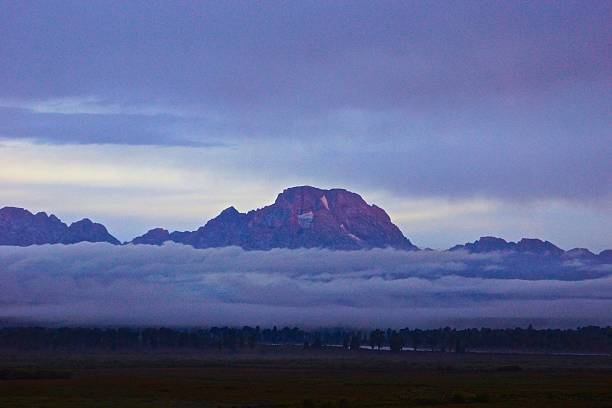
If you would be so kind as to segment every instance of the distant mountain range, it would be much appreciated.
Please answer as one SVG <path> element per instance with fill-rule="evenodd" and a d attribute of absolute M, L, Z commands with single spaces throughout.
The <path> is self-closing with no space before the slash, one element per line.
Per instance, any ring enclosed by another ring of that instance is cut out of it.
<path fill-rule="evenodd" d="M 69 227 L 55 216 L 41 212 L 34 214 L 24 209 L 12 207 L 5 207 L 0 210 L 0 245 L 24 246 L 46 244 L 72 244 L 80 242 L 106 242 L 116 245 L 120 244 L 119 240 L 112 236 L 103 225 L 93 222 L 86 218 L 73 223 Z"/>
<path fill-rule="evenodd" d="M 225 209 L 216 217 L 195 231 L 171 232 L 161 228 L 155 228 L 127 243 L 137 245 L 160 245 L 169 241 L 204 248 L 238 246 L 248 250 L 267 250 L 275 248 L 323 248 L 337 250 L 353 250 L 389 247 L 404 250 L 419 250 L 402 233 L 383 209 L 365 202 L 361 196 L 343 189 L 325 190 L 307 186 L 289 188 L 280 193 L 272 205 L 240 214 L 233 206 Z M 112 236 L 104 226 L 87 219 L 80 220 L 68 226 L 56 217 L 42 212 L 34 214 L 24 209 L 12 207 L 0 208 L 0 245 L 23 246 L 46 244 L 71 244 L 81 242 L 105 242 L 120 246 L 119 240 Z M 586 249 L 578 248 L 565 251 L 549 242 L 536 239 L 523 239 L 515 243 L 494 237 L 482 237 L 477 241 L 451 247 L 449 251 L 463 250 L 472 253 L 484 253 L 496 251 L 508 251 L 569 259 L 585 259 L 597 262 L 612 263 L 612 250 L 606 250 L 597 255 Z"/>
<path fill-rule="evenodd" d="M 509 242 L 503 239 L 489 236 L 485 236 L 474 242 L 461 245 L 456 245 L 448 250 L 453 251 L 463 250 L 472 253 L 509 252 L 513 252 L 527 254 L 534 254 L 543 256 L 554 257 L 569 260 L 573 259 L 594 260 L 600 261 L 606 263 L 612 263 L 612 250 L 604 250 L 597 255 L 585 248 L 574 248 L 566 251 L 560 248 L 548 241 L 543 241 L 539 239 L 534 239 L 524 238 L 516 242 Z"/>

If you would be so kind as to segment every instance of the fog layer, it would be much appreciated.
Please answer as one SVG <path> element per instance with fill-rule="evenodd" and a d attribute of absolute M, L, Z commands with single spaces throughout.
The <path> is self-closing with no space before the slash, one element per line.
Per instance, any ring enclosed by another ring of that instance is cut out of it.
<path fill-rule="evenodd" d="M 115 246 L 104 244 L 80 244 L 71 246 L 53 245 L 27 247 L 0 247 L 0 319 L 20 319 L 62 324 L 208 325 L 273 325 L 377 327 L 387 326 L 406 327 L 508 325 L 533 323 L 540 326 L 570 326 L 592 324 L 612 324 L 612 267 L 577 261 L 551 261 L 500 253 L 476 255 L 459 252 L 377 250 L 346 252 L 312 249 L 297 250 L 247 251 L 235 247 L 201 250 L 174 244 L 161 247 L 143 246 Z"/>

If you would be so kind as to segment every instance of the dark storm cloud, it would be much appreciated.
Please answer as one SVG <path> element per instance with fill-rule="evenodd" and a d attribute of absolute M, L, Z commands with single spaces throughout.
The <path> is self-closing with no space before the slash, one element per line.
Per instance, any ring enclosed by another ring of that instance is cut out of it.
<path fill-rule="evenodd" d="M 505 279 L 487 276 L 488 271 L 504 266 L 505 255 L 471 255 L 464 253 L 429 252 L 413 253 L 389 250 L 338 252 L 323 250 L 275 250 L 267 252 L 246 252 L 238 248 L 199 250 L 177 244 L 160 247 L 138 246 L 116 247 L 104 244 L 79 244 L 74 246 L 0 247 L 0 312 L 2 316 L 85 323 L 184 324 L 281 324 L 327 325 L 426 324 L 454 321 L 458 319 L 547 319 L 551 321 L 573 320 L 583 322 L 609 323 L 609 308 L 612 304 L 612 278 L 603 272 L 593 279 L 567 281 L 553 278 L 532 280 L 516 279 L 511 271 Z M 572 265 L 575 269 L 584 271 L 585 265 Z M 477 276 L 467 276 L 470 270 L 478 270 Z"/>

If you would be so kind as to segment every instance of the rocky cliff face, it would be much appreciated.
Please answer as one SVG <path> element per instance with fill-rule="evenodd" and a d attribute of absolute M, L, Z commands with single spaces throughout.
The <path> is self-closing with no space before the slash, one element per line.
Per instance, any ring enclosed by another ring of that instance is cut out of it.
<path fill-rule="evenodd" d="M 117 245 L 119 241 L 109 233 L 103 225 L 95 223 L 88 219 L 84 219 L 68 226 L 56 217 L 42 212 L 34 214 L 24 209 L 12 207 L 5 207 L 0 210 L 0 245 L 25 246 L 47 244 L 69 244 L 81 242 L 106 242 Z"/>
<path fill-rule="evenodd" d="M 241 213 L 231 206 L 195 232 L 175 232 L 160 239 L 188 244 L 198 248 L 220 247 L 235 245 L 247 249 L 265 250 L 275 248 L 322 248 L 346 250 L 389 247 L 408 250 L 417 249 L 392 222 L 384 210 L 374 205 L 369 205 L 357 194 L 341 189 L 324 190 L 308 186 L 288 188 L 280 194 L 272 205 L 246 213 Z M 145 243 L 160 244 L 160 242 L 146 242 L 152 235 L 148 233 L 136 239 L 132 243 Z"/>

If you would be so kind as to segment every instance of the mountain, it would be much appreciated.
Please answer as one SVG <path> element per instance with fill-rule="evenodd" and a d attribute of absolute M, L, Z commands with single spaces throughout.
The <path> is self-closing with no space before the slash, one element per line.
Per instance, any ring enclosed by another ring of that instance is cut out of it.
<path fill-rule="evenodd" d="M 167 241 L 190 245 L 196 248 L 213 248 L 231 246 L 238 246 L 248 250 L 267 250 L 275 248 L 323 248 L 337 250 L 354 250 L 386 247 L 405 250 L 419 250 L 402 233 L 382 208 L 369 204 L 358 194 L 342 189 L 326 190 L 308 186 L 286 188 L 271 205 L 244 213 L 230 207 L 194 231 L 170 231 L 157 227 L 130 241 L 135 245 L 161 245 Z M 41 212 L 34 214 L 22 208 L 6 207 L 0 209 L 0 246 L 23 246 L 47 244 L 71 244 L 81 242 L 105 242 L 115 245 L 121 244 L 105 227 L 86 218 L 68 225 L 55 216 Z M 533 263 L 536 259 L 557 265 L 581 262 L 585 264 L 612 264 L 612 250 L 605 250 L 595 254 L 584 248 L 576 248 L 565 251 L 548 241 L 532 238 L 525 238 L 514 242 L 491 236 L 484 236 L 475 241 L 452 247 L 449 251 L 463 250 L 472 253 L 504 252 L 513 254 L 516 259 L 516 267 L 526 267 L 521 262 Z"/>
<path fill-rule="evenodd" d="M 563 261 L 578 260 L 593 262 L 612 263 L 612 250 L 605 250 L 597 255 L 585 248 L 575 248 L 565 251 L 548 241 L 543 241 L 539 239 L 532 239 L 524 238 L 517 242 L 510 242 L 498 237 L 485 236 L 473 242 L 454 246 L 448 250 L 451 251 L 464 250 L 471 253 L 485 253 L 497 251 L 502 252 L 512 252 L 520 254 L 529 254 L 554 258 L 558 258 Z"/>
<path fill-rule="evenodd" d="M 48 216 L 45 212 L 41 212 L 34 214 L 24 209 L 12 207 L 5 207 L 0 210 L 0 245 L 5 245 L 26 246 L 36 244 L 59 243 L 66 232 L 68 227 L 53 215 Z"/>
<path fill-rule="evenodd" d="M 584 259 L 593 260 L 597 258 L 597 255 L 585 248 L 574 248 L 564 252 L 561 257 L 568 260 L 575 259 Z"/>
<path fill-rule="evenodd" d="M 104 225 L 92 222 L 90 219 L 86 218 L 71 224 L 68 228 L 68 230 L 62 240 L 62 243 L 67 244 L 82 242 L 107 242 L 117 246 L 121 243 L 116 238 L 109 233 Z"/>
<path fill-rule="evenodd" d="M 465 250 L 471 253 L 483 253 L 495 251 L 511 251 L 523 253 L 529 253 L 543 255 L 561 256 L 566 252 L 548 241 L 543 241 L 539 239 L 534 239 L 524 238 L 517 242 L 509 242 L 497 237 L 485 236 L 474 242 L 461 245 L 457 245 L 449 249 L 450 251 Z"/>
<path fill-rule="evenodd" d="M 140 244 L 153 245 L 161 245 L 165 242 L 171 240 L 168 230 L 161 228 L 156 228 L 150 230 L 143 235 L 133 239 L 130 243 L 138 245 Z"/>
<path fill-rule="evenodd" d="M 601 251 L 598 256 L 598 258 L 601 262 L 608 263 L 612 264 L 612 250 L 608 249 L 608 250 Z"/>
<path fill-rule="evenodd" d="M 505 241 L 504 239 L 490 236 L 486 236 L 484 237 L 480 237 L 480 239 L 472 243 L 468 243 L 461 245 L 457 245 L 449 249 L 449 251 L 465 250 L 471 253 L 484 253 L 496 251 L 512 251 L 516 248 L 516 243 L 510 242 Z"/>
<path fill-rule="evenodd" d="M 71 244 L 81 242 L 106 242 L 116 245 L 121 243 L 110 234 L 104 226 L 87 219 L 75 222 L 68 226 L 55 216 L 41 212 L 34 214 L 25 209 L 13 207 L 5 207 L 0 210 L 0 245 L 25 246 L 47 244 Z"/>
<path fill-rule="evenodd" d="M 221 247 L 233 245 L 252 250 L 266 250 L 274 248 L 323 248 L 345 250 L 389 247 L 398 249 L 411 250 L 417 249 L 392 222 L 384 210 L 374 205 L 367 204 L 360 195 L 341 189 L 326 190 L 308 186 L 301 186 L 287 189 L 280 193 L 273 204 L 247 213 L 240 213 L 233 207 L 227 208 L 216 217 L 195 231 L 166 233 L 159 229 L 151 230 L 144 235 L 133 240 L 132 244 L 150 244 L 159 245 L 168 240 L 201 248 Z"/>

